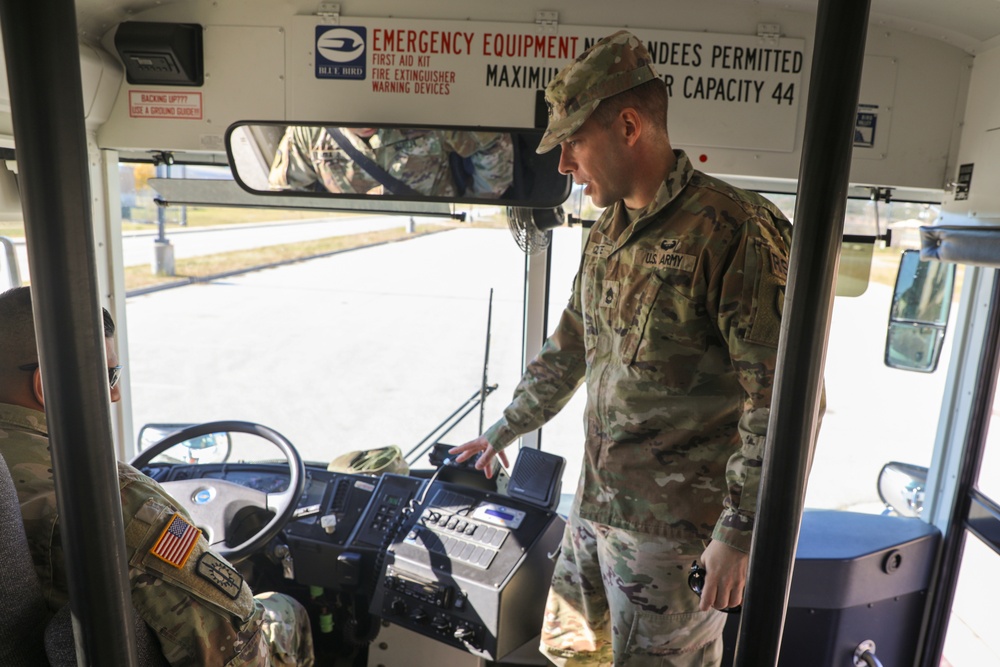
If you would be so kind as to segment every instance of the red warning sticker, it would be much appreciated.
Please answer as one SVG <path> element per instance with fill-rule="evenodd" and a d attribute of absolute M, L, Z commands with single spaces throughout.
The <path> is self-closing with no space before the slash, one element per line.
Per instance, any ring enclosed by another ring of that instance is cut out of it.
<path fill-rule="evenodd" d="M 202 99 L 202 92 L 172 92 L 131 90 L 129 94 L 129 115 L 133 118 L 145 118 L 201 120 L 203 116 Z"/>

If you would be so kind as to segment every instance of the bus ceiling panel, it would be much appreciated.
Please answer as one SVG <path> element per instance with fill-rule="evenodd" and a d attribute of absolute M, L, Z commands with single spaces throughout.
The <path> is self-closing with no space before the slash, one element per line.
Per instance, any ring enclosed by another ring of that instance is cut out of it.
<path fill-rule="evenodd" d="M 758 0 L 751 4 L 742 0 L 717 0 L 699 3 L 638 0 L 623 5 L 573 0 L 547 0 L 534 3 L 476 3 L 479 7 L 470 10 L 468 0 L 425 0 L 420 3 L 419 15 L 434 18 L 469 18 L 494 21 L 534 21 L 535 11 L 546 10 L 558 12 L 560 22 L 587 25 L 651 25 L 651 18 L 661 16 L 677 29 L 740 32 L 739 26 L 748 20 L 785 21 L 787 16 L 794 13 L 815 17 L 816 0 Z M 321 3 L 316 0 L 291 0 L 281 3 L 264 0 L 218 0 L 214 2 L 166 2 L 160 0 L 76 0 L 80 33 L 91 39 L 104 34 L 116 24 L 125 20 L 203 22 L 206 18 L 248 24 L 250 16 L 260 16 L 267 20 L 290 13 L 298 15 L 315 14 Z M 953 44 L 970 53 L 976 53 L 1000 35 L 1000 19 L 995 0 L 952 0 L 945 4 L 938 0 L 872 0 L 872 30 L 896 30 L 929 37 Z M 414 17 L 418 14 L 411 0 L 343 0 L 338 3 L 341 20 L 360 15 Z"/>
<path fill-rule="evenodd" d="M 206 25 L 204 29 L 204 84 L 200 86 L 175 86 L 125 83 L 119 90 L 109 121 L 98 131 L 98 142 L 102 147 L 129 150 L 182 150 L 220 154 L 225 152 L 224 133 L 231 123 L 241 118 L 284 118 L 286 102 L 285 79 L 285 31 L 281 26 Z"/>
<path fill-rule="evenodd" d="M 957 158 L 952 162 L 950 173 L 946 174 L 947 194 L 942 204 L 942 211 L 954 218 L 965 217 L 971 222 L 1000 219 L 1000 190 L 995 186 L 1000 179 L 1000 88 L 995 85 L 1000 72 L 1000 46 L 977 57 L 971 75 L 967 107 Z"/>
<path fill-rule="evenodd" d="M 109 118 L 123 80 L 124 70 L 120 62 L 113 56 L 99 46 L 93 46 L 81 43 L 80 47 L 81 59 L 81 73 L 84 96 L 84 112 L 88 129 L 95 130 L 106 122 Z"/>
<path fill-rule="evenodd" d="M 639 24 L 618 13 L 592 25 L 557 24 L 547 33 L 527 19 L 519 23 L 428 19 L 361 18 L 344 13 L 335 21 L 313 15 L 291 15 L 257 5 L 256 21 L 270 20 L 271 25 L 221 24 L 231 18 L 223 1 L 219 10 L 195 10 L 191 3 L 177 3 L 136 18 L 203 22 L 205 79 L 202 87 L 124 84 L 97 138 L 101 146 L 121 150 L 180 150 L 222 153 L 225 128 L 238 120 L 335 122 L 360 124 L 449 125 L 519 128 L 537 127 L 545 118 L 538 92 L 590 43 L 620 24 L 656 26 L 646 15 Z M 688 151 L 700 169 L 710 173 L 789 180 L 798 177 L 808 72 L 814 16 L 799 12 L 778 12 L 777 35 L 760 35 L 759 16 L 740 11 L 740 22 L 696 32 L 652 27 L 632 28 L 650 46 L 655 65 L 671 93 L 670 126 L 673 144 Z M 941 189 L 969 64 L 966 53 L 955 45 L 914 34 L 882 30 L 869 35 L 851 178 L 855 182 L 925 189 Z"/>
<path fill-rule="evenodd" d="M 81 43 L 79 47 L 81 76 L 85 120 L 88 128 L 93 130 L 105 123 L 109 118 L 123 78 L 123 69 L 119 61 L 101 47 Z M 13 147 L 13 128 L 11 120 L 9 87 L 4 53 L 0 48 L 0 147 Z"/>

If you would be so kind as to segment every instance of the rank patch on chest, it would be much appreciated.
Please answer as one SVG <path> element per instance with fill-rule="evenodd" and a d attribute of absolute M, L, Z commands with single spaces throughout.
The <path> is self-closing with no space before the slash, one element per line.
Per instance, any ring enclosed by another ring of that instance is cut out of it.
<path fill-rule="evenodd" d="M 788 260 L 780 255 L 774 249 L 770 249 L 770 253 L 772 272 L 777 276 L 783 280 L 787 280 L 788 270 Z"/>
<path fill-rule="evenodd" d="M 179 513 L 175 513 L 166 526 L 150 553 L 171 565 L 181 568 L 185 565 L 202 532 L 183 518 Z"/>
<path fill-rule="evenodd" d="M 689 255 L 673 251 L 653 250 L 640 249 L 636 251 L 637 264 L 645 268 L 660 269 L 669 269 L 689 273 L 695 270 L 696 258 L 694 255 Z"/>
<path fill-rule="evenodd" d="M 196 572 L 198 576 L 208 581 L 232 599 L 238 599 L 242 587 L 243 577 L 231 566 L 213 553 L 207 551 L 202 554 L 197 563 Z"/>
<path fill-rule="evenodd" d="M 620 281 L 604 280 L 602 286 L 598 302 L 599 307 L 604 308 L 611 308 L 616 304 L 620 290 Z"/>

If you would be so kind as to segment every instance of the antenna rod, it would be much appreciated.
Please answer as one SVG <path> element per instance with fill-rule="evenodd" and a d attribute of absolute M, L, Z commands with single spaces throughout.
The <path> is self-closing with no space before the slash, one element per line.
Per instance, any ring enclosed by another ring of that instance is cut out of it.
<path fill-rule="evenodd" d="M 486 336 L 485 354 L 482 381 L 480 395 L 479 433 L 483 433 L 485 406 L 485 400 L 488 394 L 488 368 L 490 348 L 491 325 L 492 315 L 493 287 L 491 288 L 489 298 L 488 314 Z"/>

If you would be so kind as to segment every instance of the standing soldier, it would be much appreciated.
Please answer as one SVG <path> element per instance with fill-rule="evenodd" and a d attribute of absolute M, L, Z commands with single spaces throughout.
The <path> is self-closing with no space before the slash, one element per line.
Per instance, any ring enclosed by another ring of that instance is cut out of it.
<path fill-rule="evenodd" d="M 771 202 L 695 170 L 685 152 L 672 149 L 667 130 L 667 92 L 640 40 L 624 30 L 600 41 L 560 72 L 544 92 L 551 112 L 539 153 L 561 146 L 560 172 L 571 176 L 604 212 L 590 233 L 572 295 L 556 329 L 528 367 L 501 419 L 478 438 L 452 450 L 460 462 L 478 454 L 477 466 L 490 475 L 494 456 L 519 436 L 541 426 L 565 405 L 578 386 L 587 385 L 583 471 L 552 582 L 541 632 L 543 653 L 553 664 L 700 667 L 720 664 L 725 609 L 741 604 L 772 392 L 791 225 Z M 687 586 L 689 568 L 696 559 L 707 569 L 701 600 Z"/>

